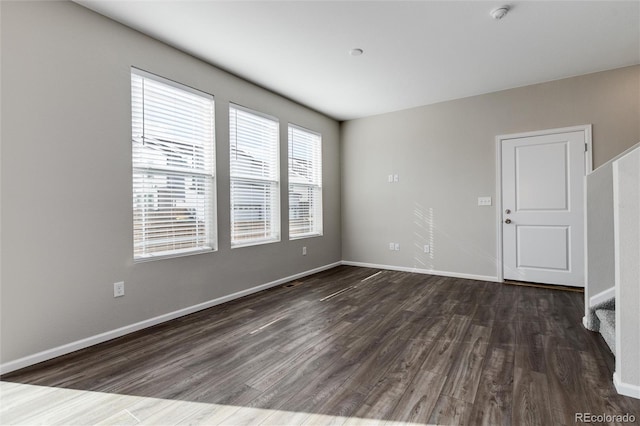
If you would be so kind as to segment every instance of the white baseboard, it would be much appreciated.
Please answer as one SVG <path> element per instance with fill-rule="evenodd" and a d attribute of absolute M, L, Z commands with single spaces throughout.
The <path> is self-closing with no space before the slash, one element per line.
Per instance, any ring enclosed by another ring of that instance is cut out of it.
<path fill-rule="evenodd" d="M 415 273 L 441 276 L 476 280 L 494 282 L 502 282 L 495 276 L 487 276 L 453 272 L 434 270 L 423 269 L 417 268 L 397 266 L 377 264 L 360 262 L 348 261 L 343 260 L 342 263 L 344 265 L 390 270 Z"/>
<path fill-rule="evenodd" d="M 593 296 L 592 295 L 589 299 L 589 306 L 591 307 L 615 297 L 615 286 L 614 286 Z"/>
<path fill-rule="evenodd" d="M 225 296 L 181 309 L 96 335 L 17 359 L 0 365 L 0 374 L 4 374 L 91 346 L 116 338 L 177 318 L 202 310 L 239 298 L 309 275 L 339 266 L 343 263 L 337 262 L 326 265 L 263 284 Z"/>
<path fill-rule="evenodd" d="M 622 395 L 628 396 L 633 398 L 640 399 L 640 385 L 630 384 L 621 382 L 618 372 L 616 371 L 613 376 L 614 385 L 618 393 Z"/>

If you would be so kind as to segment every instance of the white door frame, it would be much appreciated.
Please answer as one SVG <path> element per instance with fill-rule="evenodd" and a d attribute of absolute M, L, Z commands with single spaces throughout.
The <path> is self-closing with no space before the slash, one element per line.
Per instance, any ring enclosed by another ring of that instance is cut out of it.
<path fill-rule="evenodd" d="M 586 147 L 585 158 L 585 173 L 583 189 L 584 191 L 583 213 L 584 217 L 584 255 L 585 259 L 584 264 L 585 289 L 587 284 L 588 259 L 587 254 L 587 214 L 586 205 L 587 201 L 586 194 L 586 175 L 590 174 L 593 170 L 592 131 L 592 124 L 584 125 L 520 133 L 500 135 L 496 136 L 496 213 L 497 235 L 497 253 L 496 258 L 497 276 L 498 282 L 504 282 L 503 259 L 502 210 L 503 212 L 502 197 L 502 141 L 511 139 L 531 137 L 570 132 L 583 131 L 585 136 Z"/>

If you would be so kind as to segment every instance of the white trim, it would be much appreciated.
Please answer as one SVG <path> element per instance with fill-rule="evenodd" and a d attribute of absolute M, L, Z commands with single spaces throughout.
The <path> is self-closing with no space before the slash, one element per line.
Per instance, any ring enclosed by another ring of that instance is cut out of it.
<path fill-rule="evenodd" d="M 277 239 L 259 239 L 251 240 L 250 242 L 242 243 L 238 243 L 234 244 L 233 241 L 230 246 L 232 250 L 234 249 L 253 246 L 262 245 L 281 242 L 281 237 L 282 236 L 278 235 Z"/>
<path fill-rule="evenodd" d="M 639 385 L 624 383 L 621 380 L 617 371 L 613 375 L 613 382 L 616 389 L 619 394 L 638 399 L 640 399 L 640 387 Z"/>
<path fill-rule="evenodd" d="M 213 253 L 218 250 L 210 246 L 210 248 L 192 248 L 180 250 L 172 251 L 171 253 L 162 255 L 149 254 L 137 257 L 134 256 L 133 261 L 135 263 L 142 263 L 160 260 L 191 256 L 196 255 L 209 253 Z"/>
<path fill-rule="evenodd" d="M 497 277 L 453 272 L 433 270 L 399 266 L 387 265 L 370 263 L 349 261 L 342 260 L 342 265 L 372 268 L 415 273 L 441 276 L 459 278 L 483 281 L 496 282 L 500 282 Z"/>
<path fill-rule="evenodd" d="M 496 225 L 496 232 L 497 236 L 496 243 L 496 269 L 497 267 L 496 275 L 499 282 L 504 282 L 503 257 L 503 248 L 502 243 L 503 239 L 502 214 L 503 209 L 502 200 L 502 141 L 501 136 L 497 136 L 496 139 Z"/>
<path fill-rule="evenodd" d="M 593 155 L 592 132 L 592 126 L 590 123 L 589 125 L 579 126 L 584 128 L 585 136 L 585 142 L 587 145 L 585 156 L 585 176 L 591 174 L 593 171 Z"/>
<path fill-rule="evenodd" d="M 591 124 L 562 128 L 558 128 L 527 132 L 501 135 L 496 136 L 496 214 L 497 232 L 496 251 L 497 255 L 496 260 L 496 275 L 500 283 L 504 280 L 503 267 L 502 222 L 502 158 L 501 154 L 502 148 L 502 142 L 506 140 L 563 133 L 582 131 L 584 132 L 585 143 L 587 144 L 585 156 L 585 176 L 593 171 L 592 127 Z M 584 243 L 585 257 L 584 261 L 585 277 L 584 285 L 579 287 L 586 287 L 587 270 L 588 264 L 586 255 L 587 235 L 586 208 L 586 195 L 583 200 L 584 218 Z M 586 180 L 583 186 L 583 190 L 586 191 Z"/>
<path fill-rule="evenodd" d="M 587 297 L 590 297 L 590 293 L 588 287 L 589 280 L 588 263 L 589 258 L 588 247 L 588 211 L 587 204 L 588 200 L 587 187 L 587 176 L 593 172 L 592 126 L 588 125 L 585 129 L 585 142 L 587 146 L 585 156 L 585 174 L 583 178 L 583 252 L 584 260 L 583 264 L 584 270 L 584 280 L 583 282 L 584 294 L 585 316 L 590 314 L 587 310 Z"/>
<path fill-rule="evenodd" d="M 588 227 L 588 209 L 587 202 L 588 204 L 587 174 L 583 178 L 583 219 L 584 223 L 583 236 L 583 245 L 584 267 L 584 291 L 583 298 L 585 318 L 590 315 L 589 307 L 594 305 L 590 301 L 592 298 L 589 289 L 589 272 Z"/>
<path fill-rule="evenodd" d="M 622 293 L 620 279 L 620 264 L 619 260 L 620 238 L 620 227 L 618 211 L 619 199 L 619 164 L 616 160 L 612 165 L 613 195 L 613 207 L 614 243 L 614 281 L 615 297 L 617 301 L 621 301 Z M 619 325 L 615 327 L 615 345 L 618 354 L 622 354 L 622 322 L 621 309 L 615 309 L 615 322 Z M 615 379 L 618 372 L 622 370 L 622 356 L 615 356 L 615 366 L 614 383 L 616 383 Z"/>
<path fill-rule="evenodd" d="M 590 297 L 589 300 L 588 307 L 591 307 L 606 301 L 610 299 L 615 298 L 615 286 L 614 286 L 610 288 Z"/>
<path fill-rule="evenodd" d="M 591 330 L 588 317 L 587 316 L 583 316 L 582 321 L 582 323 L 585 329 L 590 330 Z"/>
<path fill-rule="evenodd" d="M 41 362 L 85 348 L 116 338 L 177 318 L 224 303 L 242 297 L 291 281 L 306 276 L 339 266 L 343 263 L 340 261 L 296 274 L 260 285 L 188 307 L 161 315 L 116 329 L 95 335 L 18 359 L 0 365 L 0 374 L 4 374 Z"/>

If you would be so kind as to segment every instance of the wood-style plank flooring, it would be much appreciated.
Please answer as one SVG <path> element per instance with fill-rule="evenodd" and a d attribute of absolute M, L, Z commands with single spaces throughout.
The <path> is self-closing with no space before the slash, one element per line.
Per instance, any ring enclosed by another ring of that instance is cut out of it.
<path fill-rule="evenodd" d="M 575 413 L 632 414 L 640 421 L 640 400 L 619 396 L 612 385 L 614 360 L 600 336 L 582 328 L 583 294 L 451 278 L 343 266 L 218 306 L 3 376 L 1 390 L 0 424 L 389 424 L 414 423 L 418 424 L 529 425 L 575 424 Z"/>

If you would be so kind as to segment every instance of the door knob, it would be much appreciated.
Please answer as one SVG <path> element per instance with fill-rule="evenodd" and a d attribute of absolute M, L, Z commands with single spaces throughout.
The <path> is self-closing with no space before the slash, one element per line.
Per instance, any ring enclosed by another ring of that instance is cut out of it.
<path fill-rule="evenodd" d="M 511 220 L 507 218 L 504 222 L 507 224 L 510 224 L 511 222 Z"/>

